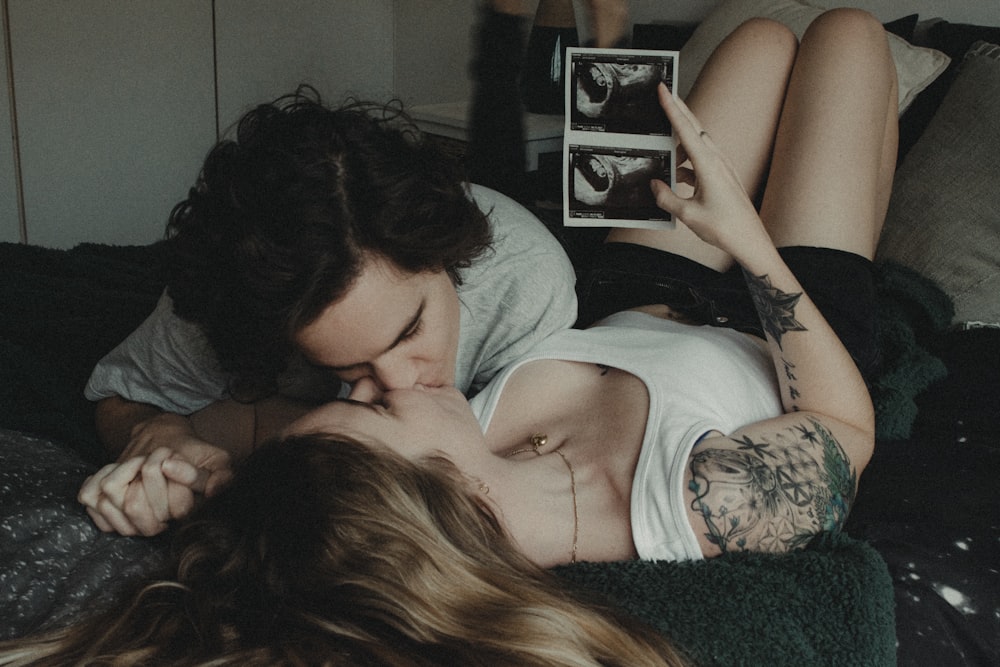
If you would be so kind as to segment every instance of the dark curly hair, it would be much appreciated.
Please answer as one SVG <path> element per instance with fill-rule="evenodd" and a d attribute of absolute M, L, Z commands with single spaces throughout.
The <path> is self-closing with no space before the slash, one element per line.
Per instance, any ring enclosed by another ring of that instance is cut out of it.
<path fill-rule="evenodd" d="M 301 86 L 297 92 L 250 110 L 238 123 L 235 139 L 220 141 L 208 155 L 196 184 L 172 212 L 167 230 L 168 287 L 177 315 L 201 326 L 224 371 L 233 375 L 233 394 L 249 400 L 268 394 L 293 353 L 292 335 L 315 319 L 350 288 L 368 258 L 378 255 L 406 272 L 447 271 L 456 285 L 460 283 L 459 270 L 468 266 L 489 247 L 492 239 L 488 219 L 467 196 L 462 166 L 423 139 L 398 105 L 379 105 L 350 99 L 340 108 L 325 107 L 314 89 Z"/>

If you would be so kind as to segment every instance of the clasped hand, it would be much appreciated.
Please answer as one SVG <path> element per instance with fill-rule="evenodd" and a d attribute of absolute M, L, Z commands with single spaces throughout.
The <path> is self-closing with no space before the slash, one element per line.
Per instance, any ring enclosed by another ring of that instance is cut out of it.
<path fill-rule="evenodd" d="M 117 532 L 123 535 L 137 535 L 152 536 L 165 530 L 170 520 L 182 517 L 191 512 L 200 496 L 210 496 L 232 477 L 230 453 L 197 438 L 187 418 L 178 415 L 162 414 L 137 426 L 126 449 L 115 463 L 108 464 L 86 479 L 77 496 L 97 527 L 104 532 Z"/>

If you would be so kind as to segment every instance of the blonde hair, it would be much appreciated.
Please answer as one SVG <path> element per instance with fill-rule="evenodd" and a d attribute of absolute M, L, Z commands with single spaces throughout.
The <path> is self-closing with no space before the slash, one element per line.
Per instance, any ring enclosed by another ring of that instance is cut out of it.
<path fill-rule="evenodd" d="M 248 459 L 231 484 L 175 530 L 173 564 L 169 576 L 143 586 L 129 598 L 129 604 L 42 637 L 0 644 L 0 665 L 127 665 L 149 663 L 172 665 L 546 665 L 681 665 L 681 657 L 661 636 L 610 607 L 583 601 L 551 573 L 534 565 L 520 553 L 454 466 L 437 457 L 415 464 L 391 452 L 324 436 L 298 436 L 266 445 Z"/>

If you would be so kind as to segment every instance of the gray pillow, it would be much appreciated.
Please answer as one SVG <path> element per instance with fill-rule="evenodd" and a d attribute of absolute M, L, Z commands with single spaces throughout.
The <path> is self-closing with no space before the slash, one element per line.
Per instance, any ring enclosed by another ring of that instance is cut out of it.
<path fill-rule="evenodd" d="M 907 155 L 897 172 L 884 231 L 876 259 L 894 261 L 909 267 L 935 281 L 955 302 L 955 324 L 975 322 L 1000 325 L 1000 46 L 979 41 L 972 46 L 960 64 L 956 78 L 924 133 Z"/>

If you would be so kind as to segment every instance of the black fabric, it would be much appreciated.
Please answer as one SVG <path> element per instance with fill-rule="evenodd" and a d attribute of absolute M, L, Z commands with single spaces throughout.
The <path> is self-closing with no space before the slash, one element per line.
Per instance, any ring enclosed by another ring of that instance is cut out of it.
<path fill-rule="evenodd" d="M 698 25 L 693 23 L 638 23 L 633 26 L 632 41 L 632 47 L 636 49 L 667 50 L 679 51 L 690 38 Z"/>
<path fill-rule="evenodd" d="M 921 44 L 941 51 L 953 59 L 950 67 L 956 66 L 963 56 L 976 41 L 984 41 L 1000 45 L 1000 26 L 986 26 L 963 23 L 955 23 L 942 20 L 934 23 L 929 29 L 927 38 Z"/>
<path fill-rule="evenodd" d="M 469 150 L 467 156 L 468 181 L 500 191 L 519 201 L 524 201 L 527 196 L 528 183 L 524 168 L 526 157 L 524 145 L 523 106 L 520 90 L 520 83 L 525 46 L 523 37 L 526 21 L 523 17 L 495 12 L 484 6 L 476 30 L 478 48 L 469 70 L 475 88 L 469 114 Z"/>
<path fill-rule="evenodd" d="M 919 14 L 911 14 L 883 24 L 885 29 L 889 32 L 907 41 L 911 41 L 919 19 Z"/>
<path fill-rule="evenodd" d="M 878 441 L 872 461 L 861 478 L 858 499 L 847 523 L 847 533 L 871 543 L 887 561 L 894 584 L 897 613 L 898 658 L 900 666 L 989 666 L 1000 664 L 1000 477 L 1000 445 L 996 439 L 1000 397 L 1000 328 L 949 332 L 935 336 L 929 347 L 945 363 L 948 373 L 916 398 L 918 413 L 910 438 Z"/>
<path fill-rule="evenodd" d="M 649 304 L 665 304 L 697 324 L 731 328 L 764 338 L 759 316 L 750 296 L 742 271 L 737 264 L 725 272 L 718 272 L 679 255 L 640 245 L 608 242 L 601 250 L 593 267 L 578 285 L 580 308 L 578 326 L 586 326 L 617 311 Z M 879 370 L 880 358 L 876 327 L 874 269 L 871 262 L 855 254 L 826 248 L 804 247 L 779 248 L 779 253 L 851 354 L 869 386 Z"/>
<path fill-rule="evenodd" d="M 90 461 L 99 462 L 105 459 L 93 428 L 93 407 L 83 396 L 84 386 L 98 360 L 127 336 L 153 309 L 164 285 L 160 272 L 160 246 L 114 246 L 83 244 L 67 251 L 0 242 L 0 416 L 0 423 L 5 427 L 60 439 Z"/>

